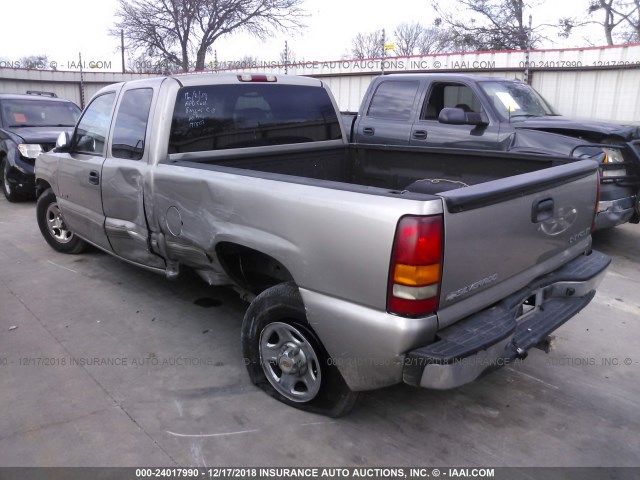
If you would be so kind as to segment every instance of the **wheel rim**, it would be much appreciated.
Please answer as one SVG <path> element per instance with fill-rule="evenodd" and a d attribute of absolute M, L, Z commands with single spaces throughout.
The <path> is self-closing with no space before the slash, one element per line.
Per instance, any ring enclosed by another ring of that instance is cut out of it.
<path fill-rule="evenodd" d="M 48 230 L 51 236 L 58 242 L 62 244 L 69 243 L 74 237 L 73 233 L 69 230 L 64 221 L 57 203 L 53 203 L 48 206 L 46 213 L 46 218 Z"/>
<path fill-rule="evenodd" d="M 307 402 L 312 400 L 320 390 L 321 382 L 321 370 L 317 355 L 313 347 L 302 332 L 289 324 L 279 322 L 275 322 L 266 326 L 263 330 L 260 337 L 260 355 L 263 369 L 270 383 L 281 395 L 295 402 Z"/>

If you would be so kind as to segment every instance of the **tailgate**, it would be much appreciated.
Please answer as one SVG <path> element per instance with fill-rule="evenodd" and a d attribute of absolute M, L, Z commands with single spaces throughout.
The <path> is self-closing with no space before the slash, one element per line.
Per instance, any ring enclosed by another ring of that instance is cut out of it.
<path fill-rule="evenodd" d="M 445 240 L 443 270 L 438 317 L 441 328 L 494 303 L 525 286 L 537 277 L 552 271 L 590 248 L 590 233 L 597 199 L 598 179 L 598 163 L 591 161 L 581 161 L 450 191 L 440 194 L 445 201 Z"/>

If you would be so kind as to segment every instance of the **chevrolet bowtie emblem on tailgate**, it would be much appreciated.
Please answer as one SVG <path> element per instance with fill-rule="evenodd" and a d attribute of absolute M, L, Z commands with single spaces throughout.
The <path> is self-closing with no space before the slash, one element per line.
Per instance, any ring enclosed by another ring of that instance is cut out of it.
<path fill-rule="evenodd" d="M 576 221 L 578 212 L 576 208 L 572 207 L 560 207 L 553 217 L 541 223 L 540 226 L 541 231 L 547 235 L 552 236 L 558 235 L 568 230 Z"/>

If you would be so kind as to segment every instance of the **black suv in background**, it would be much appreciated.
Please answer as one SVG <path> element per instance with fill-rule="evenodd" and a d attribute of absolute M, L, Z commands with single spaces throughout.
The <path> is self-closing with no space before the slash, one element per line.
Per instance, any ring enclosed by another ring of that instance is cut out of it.
<path fill-rule="evenodd" d="M 35 196 L 34 174 L 35 158 L 42 152 L 51 150 L 55 145 L 57 138 L 62 131 L 72 131 L 82 111 L 71 101 L 56 98 L 55 94 L 46 94 L 42 92 L 28 92 L 28 94 L 0 94 L 0 180 L 3 192 L 7 199 L 12 202 L 22 198 Z"/>

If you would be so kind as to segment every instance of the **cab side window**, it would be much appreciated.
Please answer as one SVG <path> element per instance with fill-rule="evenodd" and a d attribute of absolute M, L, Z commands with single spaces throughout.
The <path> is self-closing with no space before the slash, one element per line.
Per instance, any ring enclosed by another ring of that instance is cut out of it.
<path fill-rule="evenodd" d="M 418 81 L 385 81 L 378 86 L 374 94 L 366 116 L 377 118 L 395 120 L 411 120 L 412 114 L 419 85 Z"/>
<path fill-rule="evenodd" d="M 454 83 L 434 83 L 423 107 L 420 118 L 423 120 L 437 120 L 440 113 L 443 108 L 460 108 L 467 112 L 474 112 L 479 113 L 483 111 L 481 104 L 471 89 L 466 85 Z"/>
<path fill-rule="evenodd" d="M 75 152 L 96 155 L 104 155 L 106 139 L 108 135 L 111 118 L 111 114 L 115 98 L 115 92 L 110 92 L 95 98 L 87 108 L 82 117 L 76 130 L 73 141 L 73 151 Z"/>
<path fill-rule="evenodd" d="M 143 156 L 144 152 L 146 131 L 153 94 L 153 89 L 148 88 L 130 90 L 125 92 L 119 106 L 115 124 L 111 149 L 113 157 L 134 160 L 140 160 Z"/>

